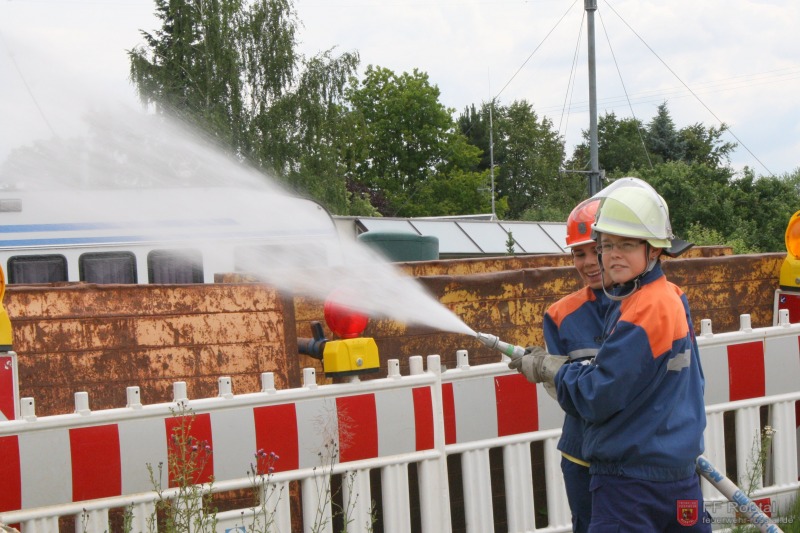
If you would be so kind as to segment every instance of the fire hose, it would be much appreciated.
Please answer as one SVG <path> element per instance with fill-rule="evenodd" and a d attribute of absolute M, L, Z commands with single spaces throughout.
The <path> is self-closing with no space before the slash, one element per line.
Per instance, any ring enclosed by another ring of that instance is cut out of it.
<path fill-rule="evenodd" d="M 708 460 L 707 458 L 701 455 L 697 458 L 696 465 L 696 470 L 699 474 L 713 485 L 720 493 L 737 506 L 737 510 L 762 532 L 767 533 L 782 533 L 781 529 L 746 495 L 728 478 L 717 470 Z"/>

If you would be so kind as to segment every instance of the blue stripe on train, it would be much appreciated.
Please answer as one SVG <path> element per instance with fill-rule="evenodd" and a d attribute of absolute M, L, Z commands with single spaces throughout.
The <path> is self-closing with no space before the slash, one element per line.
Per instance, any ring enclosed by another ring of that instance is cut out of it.
<path fill-rule="evenodd" d="M 112 229 L 147 228 L 180 227 L 223 226 L 238 225 L 234 219 L 211 219 L 209 220 L 166 220 L 144 221 L 116 222 L 59 223 L 55 224 L 30 224 L 0 225 L 0 233 L 58 232 L 65 231 L 103 230 Z"/>

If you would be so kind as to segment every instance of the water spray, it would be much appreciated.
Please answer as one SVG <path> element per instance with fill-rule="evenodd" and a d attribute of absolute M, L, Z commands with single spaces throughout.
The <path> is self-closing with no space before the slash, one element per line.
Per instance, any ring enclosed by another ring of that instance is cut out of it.
<path fill-rule="evenodd" d="M 512 359 L 517 359 L 522 357 L 526 353 L 526 349 L 522 347 L 501 341 L 497 336 L 486 333 L 479 333 L 476 334 L 477 339 L 489 348 L 494 349 L 511 358 Z"/>
<path fill-rule="evenodd" d="M 696 459 L 696 471 L 704 478 L 708 481 L 724 496 L 730 501 L 736 504 L 738 511 L 743 515 L 756 527 L 762 532 L 767 533 L 783 533 L 781 529 L 747 496 L 731 480 L 721 473 L 711 464 L 707 458 L 701 455 Z"/>

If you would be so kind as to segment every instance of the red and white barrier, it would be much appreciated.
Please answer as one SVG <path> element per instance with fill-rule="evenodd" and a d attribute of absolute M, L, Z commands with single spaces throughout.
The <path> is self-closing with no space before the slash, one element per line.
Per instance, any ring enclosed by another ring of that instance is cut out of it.
<path fill-rule="evenodd" d="M 552 528 L 569 528 L 570 518 L 556 444 L 563 424 L 564 414 L 557 402 L 547 394 L 542 384 L 531 384 L 520 373 L 509 373 L 505 355 L 502 363 L 469 366 L 467 351 L 457 351 L 457 366 L 442 375 L 442 387 L 445 433 L 448 454 L 459 453 L 462 458 L 463 487 L 468 531 L 476 533 L 493 530 L 492 484 L 489 460 L 489 449 L 503 445 L 504 477 L 509 488 L 506 492 L 506 514 L 510 531 L 533 531 L 535 527 L 535 513 L 531 510 L 534 497 L 530 441 L 544 440 L 548 519 Z"/>
<path fill-rule="evenodd" d="M 17 356 L 15 352 L 0 352 L 0 422 L 17 419 L 19 414 L 18 410 L 19 408 L 17 398 L 19 397 L 18 384 L 18 379 Z"/>
<path fill-rule="evenodd" d="M 740 316 L 740 331 L 712 334 L 710 321 L 702 320 L 698 341 L 705 378 L 705 404 L 709 406 L 731 402 L 743 402 L 764 397 L 775 397 L 800 392 L 800 324 L 790 324 L 788 310 L 779 310 L 777 325 L 769 328 L 751 329 L 749 315 Z M 797 443 L 800 438 L 800 403 L 788 401 L 771 406 L 769 425 L 784 436 L 774 446 L 775 459 L 781 466 L 776 475 L 783 480 L 796 481 L 795 474 L 800 478 L 800 454 L 797 450 Z M 754 406 L 738 408 L 736 418 L 736 446 L 742 453 L 737 454 L 737 470 L 742 473 L 751 471 L 754 462 L 753 449 L 762 440 L 759 410 Z M 724 425 L 721 411 L 713 410 L 709 413 L 706 434 L 706 445 L 712 449 L 724 450 Z M 725 468 L 724 452 L 710 452 L 709 459 L 721 469 Z"/>
<path fill-rule="evenodd" d="M 77 414 L 0 423 L 0 477 L 4 484 L 0 496 L 0 512 L 36 508 L 154 490 L 148 466 L 157 472 L 160 463 L 166 478 L 171 454 L 179 453 L 180 442 L 197 448 L 197 483 L 216 482 L 246 478 L 252 467 L 261 467 L 256 456 L 260 450 L 278 459 L 270 462 L 270 473 L 313 468 L 334 463 L 360 461 L 433 449 L 432 377 L 421 377 L 383 380 L 379 387 L 355 395 L 364 388 L 347 384 L 317 388 L 312 380 L 306 390 L 278 391 L 194 401 L 185 400 L 185 384 L 177 384 L 175 404 L 132 407 L 93 413 L 76 405 Z M 191 410 L 191 414 L 180 414 L 181 401 Z M 164 486 L 175 486 L 171 476 L 163 480 Z M 186 430 L 182 437 L 175 432 L 183 426 Z M 313 369 L 306 369 L 307 374 L 313 380 Z"/>
<path fill-rule="evenodd" d="M 541 384 L 536 385 L 529 383 L 520 373 L 508 373 L 504 363 L 470 367 L 467 360 L 467 352 L 462 350 L 457 353 L 458 367 L 443 374 L 442 390 L 445 422 L 445 444 L 464 444 L 550 429 L 560 429 L 563 423 L 564 415 L 557 402 L 548 395 Z"/>
<path fill-rule="evenodd" d="M 773 326 L 779 325 L 781 311 L 786 311 L 787 315 L 787 320 L 792 323 L 800 323 L 800 292 L 796 291 L 787 291 L 780 289 L 776 289 L 774 297 L 773 316 Z"/>
<path fill-rule="evenodd" d="M 466 351 L 460 351 L 456 367 L 441 373 L 438 356 L 429 356 L 427 372 L 419 356 L 410 357 L 411 376 L 400 376 L 398 360 L 389 361 L 389 376 L 369 381 L 317 386 L 313 369 L 304 369 L 304 388 L 275 391 L 270 374 L 264 374 L 261 393 L 234 396 L 230 378 L 220 378 L 218 398 L 187 400 L 184 384 L 176 383 L 173 403 L 141 406 L 137 387 L 128 388 L 128 407 L 92 413 L 86 393 L 77 393 L 75 414 L 36 418 L 32 399 L 23 399 L 18 419 L 0 422 L 0 522 L 22 524 L 23 533 L 49 530 L 60 516 L 89 511 L 82 525 L 88 533 L 108 529 L 107 509 L 135 503 L 135 513 L 151 513 L 154 494 L 147 466 L 164 465 L 164 487 L 174 484 L 165 467 L 180 450 L 175 431 L 184 428 L 183 445 L 196 446 L 197 482 L 214 481 L 209 490 L 232 490 L 252 486 L 248 474 L 253 466 L 271 474 L 271 484 L 283 487 L 290 480 L 300 480 L 304 513 L 328 505 L 318 491 L 321 474 L 354 475 L 342 492 L 353 507 L 357 524 L 367 524 L 370 514 L 369 470 L 381 470 L 384 530 L 410 531 L 408 463 L 417 463 L 421 531 L 438 533 L 452 530 L 446 456 L 460 456 L 466 529 L 471 533 L 494 530 L 494 480 L 490 471 L 490 449 L 502 449 L 508 531 L 537 531 L 533 484 L 531 442 L 543 442 L 549 533 L 569 531 L 570 521 L 556 447 L 564 417 L 562 411 L 541 385 L 532 385 L 502 362 L 470 367 Z M 709 322 L 703 320 L 698 342 L 706 380 L 707 427 L 705 455 L 724 472 L 726 458 L 736 462 L 739 473 L 747 472 L 753 444 L 762 434 L 761 408 L 769 405 L 769 423 L 776 429 L 764 487 L 755 487 L 757 500 L 769 502 L 798 490 L 797 402 L 800 398 L 800 325 L 783 321 L 776 327 L 752 329 L 744 315 L 740 332 L 713 334 Z M 726 457 L 723 413 L 735 411 L 736 457 Z M 242 520 L 242 511 L 231 511 L 218 515 L 218 531 L 233 530 Z M 276 523 L 289 528 L 289 498 L 276 505 Z M 703 487 L 708 502 L 720 496 Z M 264 464 L 257 456 L 279 458 Z"/>
<path fill-rule="evenodd" d="M 712 334 L 709 320 L 701 320 L 701 333 L 697 338 L 706 381 L 705 392 L 705 405 L 796 392 L 800 383 L 800 329 L 786 322 L 776 327 L 755 329 L 750 328 L 749 315 L 741 315 L 740 331 Z"/>

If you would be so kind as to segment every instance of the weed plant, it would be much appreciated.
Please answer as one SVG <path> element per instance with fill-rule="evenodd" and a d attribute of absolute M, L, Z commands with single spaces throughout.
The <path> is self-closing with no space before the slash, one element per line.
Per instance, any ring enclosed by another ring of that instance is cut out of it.
<path fill-rule="evenodd" d="M 770 426 L 765 426 L 760 435 L 755 440 L 751 454 L 751 466 L 745 477 L 741 480 L 739 485 L 748 497 L 763 483 L 769 458 L 769 453 L 776 430 Z M 800 533 L 800 491 L 797 492 L 789 505 L 785 508 L 771 509 L 770 515 L 772 519 L 781 529 L 785 533 Z M 737 513 L 737 524 L 731 529 L 731 533 L 760 533 L 760 529 L 754 525 L 739 523 L 747 518 Z"/>
<path fill-rule="evenodd" d="M 213 477 L 204 475 L 213 453 L 210 444 L 193 436 L 192 429 L 196 415 L 182 402 L 172 415 L 177 419 L 169 438 L 168 465 L 161 463 L 157 465 L 147 464 L 150 481 L 156 494 L 154 513 L 146 519 L 148 533 L 211 533 L 217 530 L 217 510 L 212 501 Z M 338 533 L 347 533 L 354 521 L 353 514 L 359 495 L 354 491 L 356 471 L 342 475 L 342 482 L 332 491 L 333 469 L 339 459 L 338 439 L 334 436 L 326 440 L 323 451 L 319 452 L 320 466 L 314 469 L 314 480 L 318 502 L 311 531 L 315 533 L 327 530 L 333 522 L 341 525 Z M 273 481 L 277 462 L 280 458 L 277 454 L 260 449 L 255 454 L 247 475 L 250 480 L 254 496 L 254 507 L 242 511 L 241 523 L 235 526 L 246 533 L 276 533 L 276 515 L 280 501 L 288 496 L 285 491 L 287 484 Z M 127 533 L 141 533 L 133 531 L 133 508 L 125 508 L 122 521 L 122 532 Z M 367 531 L 373 532 L 376 521 L 375 502 L 371 502 Z M 165 472 L 170 487 L 178 490 L 176 494 L 167 497 L 163 483 Z M 340 494 L 344 483 L 350 496 L 342 505 Z M 84 533 L 87 522 L 84 518 Z"/>

